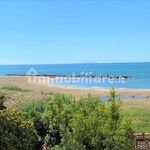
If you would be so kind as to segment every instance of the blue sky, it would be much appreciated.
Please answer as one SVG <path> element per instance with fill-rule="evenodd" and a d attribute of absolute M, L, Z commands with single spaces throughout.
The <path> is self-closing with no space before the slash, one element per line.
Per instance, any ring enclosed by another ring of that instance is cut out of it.
<path fill-rule="evenodd" d="M 81 63 L 93 61 L 101 63 L 108 62 L 150 62 L 150 0 L 23 0 L 0 0 L 0 7 L 0 64 L 44 64 L 67 63 Z"/>

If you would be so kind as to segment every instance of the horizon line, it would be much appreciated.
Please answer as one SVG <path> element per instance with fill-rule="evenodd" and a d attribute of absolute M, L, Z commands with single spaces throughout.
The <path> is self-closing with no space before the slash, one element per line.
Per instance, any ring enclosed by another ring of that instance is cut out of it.
<path fill-rule="evenodd" d="M 150 63 L 150 61 L 148 62 L 143 62 L 145 61 L 141 62 L 136 61 L 134 62 L 90 62 L 92 63 L 88 62 L 84 62 L 70 63 L 45 63 L 37 64 L 39 63 L 27 64 L 0 64 L 2 66 L 6 66 L 11 65 L 9 66 L 13 65 L 16 66 L 14 65 L 18 66 L 21 65 L 19 66 L 24 65 L 68 65 L 83 64 L 121 64 L 136 63 Z"/>

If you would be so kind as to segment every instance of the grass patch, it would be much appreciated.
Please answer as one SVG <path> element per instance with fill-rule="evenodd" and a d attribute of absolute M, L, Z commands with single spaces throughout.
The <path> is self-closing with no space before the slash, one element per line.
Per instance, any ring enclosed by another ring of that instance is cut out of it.
<path fill-rule="evenodd" d="M 5 86 L 0 89 L 13 91 L 20 92 L 31 92 L 31 90 L 27 89 L 25 89 L 12 85 L 9 86 Z"/>
<path fill-rule="evenodd" d="M 150 109 L 146 109 L 141 106 L 141 108 L 133 106 L 131 108 L 130 105 L 128 109 L 122 110 L 122 113 L 124 117 L 128 117 L 130 118 L 132 122 L 132 126 L 136 133 L 137 131 L 138 133 L 141 132 L 141 133 L 146 132 L 150 132 Z"/>

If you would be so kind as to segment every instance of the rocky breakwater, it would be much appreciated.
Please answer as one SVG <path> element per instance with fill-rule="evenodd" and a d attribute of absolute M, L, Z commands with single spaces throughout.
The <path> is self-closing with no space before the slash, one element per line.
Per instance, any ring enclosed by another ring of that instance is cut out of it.
<path fill-rule="evenodd" d="M 7 76 L 32 76 L 43 77 L 58 78 L 58 77 L 61 78 L 61 77 L 64 78 L 68 77 L 69 78 L 100 78 L 115 79 L 122 79 L 120 78 L 125 79 L 130 79 L 131 77 L 132 76 L 120 75 L 61 75 L 63 74 L 55 75 L 51 74 L 51 75 L 44 74 L 38 75 L 33 75 L 19 74 L 7 74 Z"/>

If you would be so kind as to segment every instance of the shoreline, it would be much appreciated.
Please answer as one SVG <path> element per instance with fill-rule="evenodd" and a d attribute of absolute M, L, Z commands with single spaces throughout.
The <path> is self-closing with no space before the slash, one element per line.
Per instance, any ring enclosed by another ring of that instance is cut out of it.
<path fill-rule="evenodd" d="M 101 87 L 95 88 L 96 87 L 91 88 L 85 87 L 78 87 L 72 86 L 62 85 L 39 83 L 30 83 L 28 82 L 28 78 L 24 76 L 0 76 L 0 86 L 13 85 L 20 86 L 18 87 L 30 89 L 38 92 L 43 91 L 51 91 L 57 93 L 61 93 L 73 95 L 76 97 L 85 97 L 89 94 L 91 94 L 93 96 L 97 96 L 99 97 L 104 96 L 108 96 L 111 88 L 105 88 Z M 115 88 L 116 94 L 118 95 L 122 95 L 139 96 L 139 95 L 146 96 L 150 96 L 150 89 L 129 89 Z"/>

